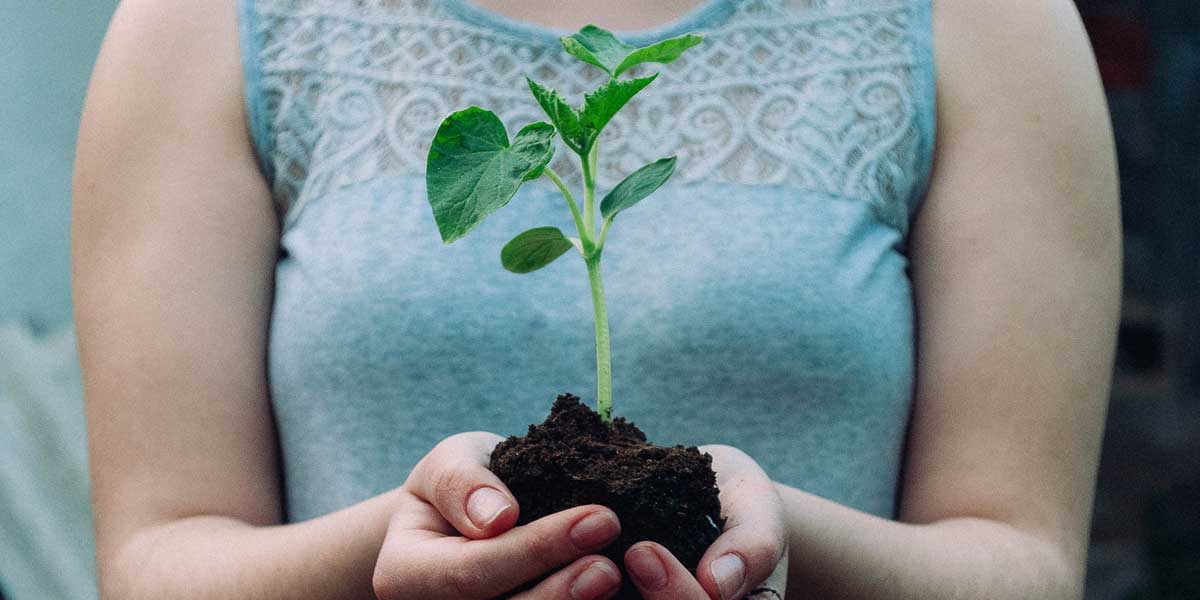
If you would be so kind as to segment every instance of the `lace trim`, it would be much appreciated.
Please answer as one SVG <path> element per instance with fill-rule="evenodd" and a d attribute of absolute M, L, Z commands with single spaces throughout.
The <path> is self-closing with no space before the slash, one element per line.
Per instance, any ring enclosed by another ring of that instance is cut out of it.
<path fill-rule="evenodd" d="M 649 161 L 674 153 L 680 158 L 674 183 L 713 182 L 780 186 L 868 202 L 881 221 L 906 233 L 910 213 L 909 198 L 922 181 L 930 143 L 919 117 L 933 107 L 916 103 L 926 72 L 914 34 L 922 10 L 911 1 L 861 3 L 819 2 L 799 9 L 780 0 L 738 1 L 731 17 L 706 32 L 706 42 L 663 70 L 659 79 L 614 120 L 603 136 L 598 180 L 606 188 Z M 307 203 L 334 190 L 380 177 L 422 174 L 429 141 L 444 115 L 473 103 L 494 110 L 511 130 L 544 117 L 524 86 L 526 73 L 576 99 L 600 82 L 598 74 L 568 58 L 556 45 L 469 23 L 452 15 L 436 0 L 257 0 L 261 95 L 265 97 L 272 139 L 258 141 L 270 148 L 275 197 L 290 227 Z M 574 176 L 573 156 L 561 148 L 554 168 Z"/>

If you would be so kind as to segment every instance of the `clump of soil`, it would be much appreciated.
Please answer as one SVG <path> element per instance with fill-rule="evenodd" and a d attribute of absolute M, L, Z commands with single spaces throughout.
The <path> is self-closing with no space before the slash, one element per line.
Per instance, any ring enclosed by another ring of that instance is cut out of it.
<path fill-rule="evenodd" d="M 547 419 L 541 425 L 531 425 L 525 437 L 510 436 L 493 450 L 489 466 L 515 495 L 520 507 L 518 526 L 575 506 L 594 504 L 606 505 L 618 515 L 623 529 L 619 538 L 602 552 L 622 569 L 623 584 L 617 599 L 641 599 L 624 569 L 623 555 L 632 544 L 650 539 L 663 545 L 694 573 L 699 560 L 724 527 L 711 455 L 700 453 L 696 447 L 660 447 L 647 442 L 645 434 L 632 423 L 618 416 L 607 426 L 598 415 L 571 394 L 559 394 Z"/>

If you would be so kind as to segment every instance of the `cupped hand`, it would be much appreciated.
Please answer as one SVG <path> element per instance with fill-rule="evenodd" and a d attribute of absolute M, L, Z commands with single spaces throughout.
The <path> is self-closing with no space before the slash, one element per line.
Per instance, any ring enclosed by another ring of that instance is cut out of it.
<path fill-rule="evenodd" d="M 594 554 L 617 537 L 621 528 L 614 512 L 597 504 L 572 508 L 515 528 L 519 508 L 513 495 L 487 467 L 490 452 L 502 438 L 492 433 L 475 432 L 455 435 L 438 444 L 415 467 L 399 493 L 399 508 L 393 515 L 375 567 L 374 590 L 380 600 L 472 600 L 503 596 L 529 582 L 554 572 L 531 589 L 511 597 L 520 600 L 594 600 L 610 596 L 621 583 L 617 567 L 606 558 Z"/>
<path fill-rule="evenodd" d="M 782 600 L 786 586 L 787 563 L 785 525 L 782 502 L 771 481 L 759 465 L 742 451 L 729 446 L 711 445 L 699 449 L 712 455 L 724 516 L 728 519 L 724 531 L 701 558 L 695 578 L 664 546 L 651 542 L 638 542 L 626 552 L 624 560 L 634 584 L 646 600 L 737 600 L 745 597 Z"/>

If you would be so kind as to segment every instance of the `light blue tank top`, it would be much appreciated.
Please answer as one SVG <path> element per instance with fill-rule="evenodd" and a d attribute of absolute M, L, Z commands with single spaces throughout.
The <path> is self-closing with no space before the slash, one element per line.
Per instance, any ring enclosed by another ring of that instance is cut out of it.
<path fill-rule="evenodd" d="M 603 267 L 611 322 L 615 408 L 660 444 L 731 443 L 752 455 L 774 479 L 877 515 L 893 516 L 914 379 L 914 315 L 904 242 L 930 172 L 934 127 L 930 0 L 709 0 L 690 14 L 663 27 L 622 37 L 640 44 L 691 31 L 704 32 L 707 41 L 670 66 L 619 115 L 600 140 L 599 183 L 602 192 L 636 168 L 662 156 L 679 155 L 677 174 L 663 189 L 617 219 L 608 237 Z M 470 235 L 450 246 L 441 244 L 424 191 L 424 162 L 434 131 L 444 115 L 474 103 L 497 112 L 511 131 L 544 118 L 525 86 L 526 73 L 578 100 L 599 82 L 599 73 L 562 52 L 556 32 L 504 18 L 461 0 L 241 0 L 240 19 L 250 129 L 283 223 L 269 344 L 269 379 L 282 456 L 288 519 L 302 520 L 330 512 L 400 485 L 415 462 L 443 437 L 469 429 L 516 435 L 544 417 L 556 393 L 567 391 L 595 400 L 592 312 L 584 264 L 572 254 L 531 275 L 516 276 L 500 268 L 499 248 L 516 233 L 538 225 L 573 226 L 562 200 L 545 180 L 532 183 Z M 576 172 L 561 149 L 553 165 L 573 181 Z"/>

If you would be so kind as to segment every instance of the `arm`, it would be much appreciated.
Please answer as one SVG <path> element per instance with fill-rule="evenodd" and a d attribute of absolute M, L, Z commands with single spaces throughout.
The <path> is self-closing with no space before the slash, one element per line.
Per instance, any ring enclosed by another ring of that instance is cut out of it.
<path fill-rule="evenodd" d="M 1113 353 L 1119 294 L 1120 229 L 1112 142 L 1100 84 L 1079 19 L 1067 0 L 1023 4 L 1019 10 L 1002 3 L 973 0 L 934 3 L 939 72 L 939 134 L 934 181 L 912 234 L 912 263 L 918 321 L 917 386 L 900 503 L 900 523 L 875 518 L 779 485 L 789 514 L 792 597 L 942 599 L 1081 598 L 1086 543 Z"/>
<path fill-rule="evenodd" d="M 105 597 L 369 597 L 374 560 L 384 534 L 394 498 L 382 497 L 316 521 L 282 527 L 274 433 L 265 384 L 265 347 L 278 236 L 269 194 L 256 168 L 245 126 L 232 2 L 206 2 L 127 0 L 118 9 L 97 63 L 81 126 L 74 186 L 73 239 L 73 290 L 86 395 L 99 573 Z"/>

